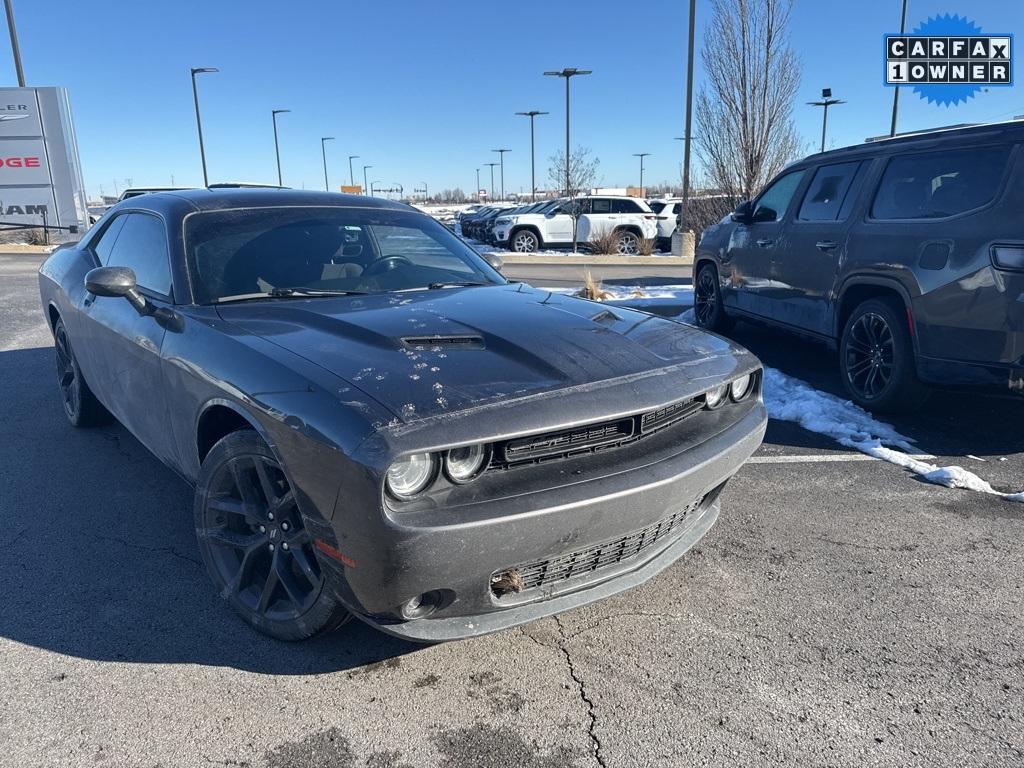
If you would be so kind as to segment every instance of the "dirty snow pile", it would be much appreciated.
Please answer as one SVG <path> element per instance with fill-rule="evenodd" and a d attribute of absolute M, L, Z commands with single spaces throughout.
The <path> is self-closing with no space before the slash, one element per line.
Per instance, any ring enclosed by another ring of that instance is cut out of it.
<path fill-rule="evenodd" d="M 985 480 L 959 466 L 939 467 L 909 455 L 914 449 L 911 441 L 899 433 L 890 425 L 878 421 L 857 405 L 813 388 L 803 381 L 788 376 L 775 369 L 766 367 L 763 394 L 770 418 L 797 423 L 806 430 L 830 437 L 842 445 L 881 460 L 901 466 L 918 475 L 926 481 L 952 488 L 960 488 L 995 495 L 1011 501 L 1024 502 L 1024 491 L 1013 494 L 997 491 Z"/>

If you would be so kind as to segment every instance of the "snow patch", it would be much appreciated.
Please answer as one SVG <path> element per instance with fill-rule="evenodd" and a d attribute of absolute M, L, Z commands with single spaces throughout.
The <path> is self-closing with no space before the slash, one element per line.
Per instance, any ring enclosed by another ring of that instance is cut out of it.
<path fill-rule="evenodd" d="M 995 495 L 1011 501 L 1024 502 L 1024 491 L 1010 494 L 999 491 L 977 475 L 959 466 L 940 467 L 909 455 L 914 452 L 913 441 L 896 431 L 893 426 L 877 420 L 854 403 L 815 389 L 803 381 L 786 375 L 775 369 L 766 367 L 764 371 L 764 399 L 770 418 L 797 423 L 806 430 L 827 436 L 844 446 L 881 460 L 901 466 L 931 483 Z"/>

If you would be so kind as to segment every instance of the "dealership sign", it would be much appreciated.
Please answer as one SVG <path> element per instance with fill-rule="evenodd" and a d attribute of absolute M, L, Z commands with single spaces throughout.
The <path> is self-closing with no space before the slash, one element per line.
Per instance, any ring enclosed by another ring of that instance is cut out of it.
<path fill-rule="evenodd" d="M 986 34 L 973 22 L 964 17 L 948 15 L 930 18 L 910 34 L 885 34 L 885 52 L 886 60 L 885 83 L 890 86 L 908 85 L 929 102 L 949 106 L 971 98 L 984 87 L 1012 85 L 1012 50 L 1013 38 L 1011 34 Z"/>
<path fill-rule="evenodd" d="M 58 227 L 73 236 L 85 228 L 88 216 L 85 195 L 67 92 L 62 87 L 0 89 L 0 231 L 15 225 Z"/>

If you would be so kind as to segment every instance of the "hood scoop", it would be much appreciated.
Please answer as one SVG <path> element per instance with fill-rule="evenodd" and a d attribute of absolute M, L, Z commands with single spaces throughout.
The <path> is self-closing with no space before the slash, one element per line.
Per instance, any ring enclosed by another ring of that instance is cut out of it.
<path fill-rule="evenodd" d="M 435 348 L 448 349 L 482 350 L 485 346 L 483 337 L 474 335 L 429 335 L 425 336 L 416 336 L 402 337 L 401 342 L 407 349 L 434 350 Z"/>

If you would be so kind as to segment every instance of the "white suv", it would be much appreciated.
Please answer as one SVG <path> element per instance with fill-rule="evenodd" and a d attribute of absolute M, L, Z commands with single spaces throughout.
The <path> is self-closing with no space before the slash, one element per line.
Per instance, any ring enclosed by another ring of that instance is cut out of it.
<path fill-rule="evenodd" d="M 671 238 L 677 226 L 678 217 L 681 211 L 682 202 L 681 198 L 665 198 L 661 199 L 648 201 L 651 208 L 657 216 L 657 244 L 659 248 L 667 248 L 671 246 Z"/>
<path fill-rule="evenodd" d="M 506 246 L 512 251 L 524 253 L 532 252 L 544 247 L 571 245 L 573 241 L 573 216 L 569 213 L 578 205 L 577 242 L 584 245 L 612 231 L 619 234 L 617 250 L 622 255 L 636 255 L 641 251 L 641 242 L 653 240 L 657 235 L 657 218 L 645 201 L 623 196 L 588 196 L 567 200 L 556 200 L 546 207 L 531 213 L 498 216 L 493 233 L 497 244 Z"/>

